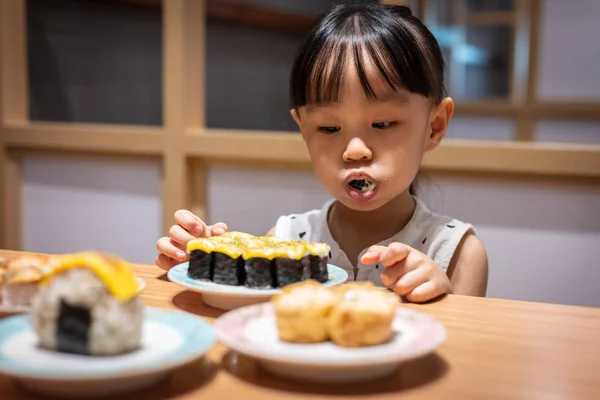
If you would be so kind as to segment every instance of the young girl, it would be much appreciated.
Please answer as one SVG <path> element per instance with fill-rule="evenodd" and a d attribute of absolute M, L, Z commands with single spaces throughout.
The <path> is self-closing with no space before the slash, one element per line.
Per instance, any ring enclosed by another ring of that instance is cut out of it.
<path fill-rule="evenodd" d="M 425 152 L 434 150 L 442 141 L 454 109 L 453 100 L 445 96 L 443 59 L 437 41 L 428 29 L 406 7 L 375 4 L 337 5 L 324 17 L 303 42 L 297 54 L 291 76 L 292 115 L 306 143 L 317 178 L 334 198 L 318 210 L 280 217 L 269 233 L 283 239 L 299 239 L 327 242 L 331 247 L 330 262 L 347 270 L 355 280 L 367 280 L 389 287 L 409 301 L 424 302 L 446 293 L 482 296 L 486 293 L 488 268 L 486 252 L 474 233 L 472 226 L 452 218 L 432 213 L 415 194 L 412 187 Z M 195 237 L 223 234 L 228 228 L 223 222 L 208 226 L 190 211 L 178 210 L 168 237 L 159 238 L 157 265 L 166 269 L 186 260 L 185 247 L 187 242 Z"/>

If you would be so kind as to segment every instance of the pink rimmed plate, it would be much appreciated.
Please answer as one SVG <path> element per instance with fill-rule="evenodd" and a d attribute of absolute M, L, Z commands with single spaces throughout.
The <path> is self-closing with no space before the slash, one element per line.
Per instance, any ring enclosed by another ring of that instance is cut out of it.
<path fill-rule="evenodd" d="M 446 330 L 443 325 L 427 315 L 399 306 L 393 324 L 394 337 L 382 345 L 357 348 L 345 348 L 329 342 L 314 344 L 295 344 L 279 341 L 273 307 L 271 302 L 243 307 L 223 314 L 215 323 L 215 328 L 218 339 L 235 352 L 258 360 L 265 369 L 272 373 L 282 376 L 305 380 L 339 382 L 375 379 L 393 373 L 400 364 L 406 361 L 423 356 L 437 349 L 446 339 Z"/>

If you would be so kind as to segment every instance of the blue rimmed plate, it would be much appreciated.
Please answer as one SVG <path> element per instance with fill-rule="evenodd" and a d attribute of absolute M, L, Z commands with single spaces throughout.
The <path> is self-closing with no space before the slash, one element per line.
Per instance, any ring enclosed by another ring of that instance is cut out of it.
<path fill-rule="evenodd" d="M 202 299 L 208 305 L 218 309 L 229 310 L 248 305 L 269 301 L 272 296 L 280 292 L 280 289 L 254 289 L 243 286 L 239 286 L 227 285 L 193 279 L 188 276 L 188 269 L 189 263 L 185 262 L 170 269 L 167 275 L 170 281 L 175 283 L 190 290 L 202 293 Z M 346 282 L 348 278 L 348 273 L 343 269 L 334 265 L 328 264 L 328 273 L 329 277 L 328 281 L 323 284 L 326 286 L 335 286 Z"/>
<path fill-rule="evenodd" d="M 194 315 L 178 311 L 146 307 L 140 349 L 124 355 L 96 357 L 63 353 L 41 349 L 38 345 L 37 338 L 30 324 L 28 314 L 9 317 L 0 321 L 0 372 L 16 379 L 30 389 L 36 392 L 62 396 L 105 395 L 126 391 L 140 389 L 156 382 L 163 378 L 172 370 L 201 358 L 212 346 L 215 341 L 215 334 L 211 324 Z"/>

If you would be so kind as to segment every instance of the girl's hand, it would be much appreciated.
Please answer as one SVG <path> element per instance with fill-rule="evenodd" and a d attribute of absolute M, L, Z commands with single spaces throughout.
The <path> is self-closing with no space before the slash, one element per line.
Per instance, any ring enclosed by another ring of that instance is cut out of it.
<path fill-rule="evenodd" d="M 210 226 L 188 210 L 179 210 L 174 215 L 176 224 L 172 226 L 169 231 L 169 236 L 160 238 L 157 242 L 157 247 L 160 253 L 155 260 L 156 265 L 163 269 L 167 270 L 178 264 L 188 260 L 188 256 L 186 252 L 186 246 L 189 241 L 195 238 L 202 237 L 218 236 L 224 234 L 228 229 L 227 224 L 220 222 Z"/>
<path fill-rule="evenodd" d="M 392 288 L 394 292 L 412 302 L 425 302 L 446 293 L 452 293 L 452 286 L 446 273 L 440 268 L 426 255 L 402 243 L 392 243 L 387 246 L 372 246 L 361 258 L 362 264 L 371 264 L 378 263 L 385 268 L 381 275 L 381 280 L 384 285 Z"/>

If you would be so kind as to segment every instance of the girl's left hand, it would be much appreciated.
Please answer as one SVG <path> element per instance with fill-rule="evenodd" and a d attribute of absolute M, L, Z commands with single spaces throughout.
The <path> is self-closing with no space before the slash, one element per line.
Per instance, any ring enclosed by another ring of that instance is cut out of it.
<path fill-rule="evenodd" d="M 362 264 L 371 264 L 378 263 L 385 268 L 380 276 L 383 284 L 391 288 L 394 292 L 412 302 L 425 302 L 446 293 L 452 293 L 452 286 L 446 273 L 428 256 L 404 244 L 395 242 L 385 246 L 372 246 L 361 258 Z"/>

